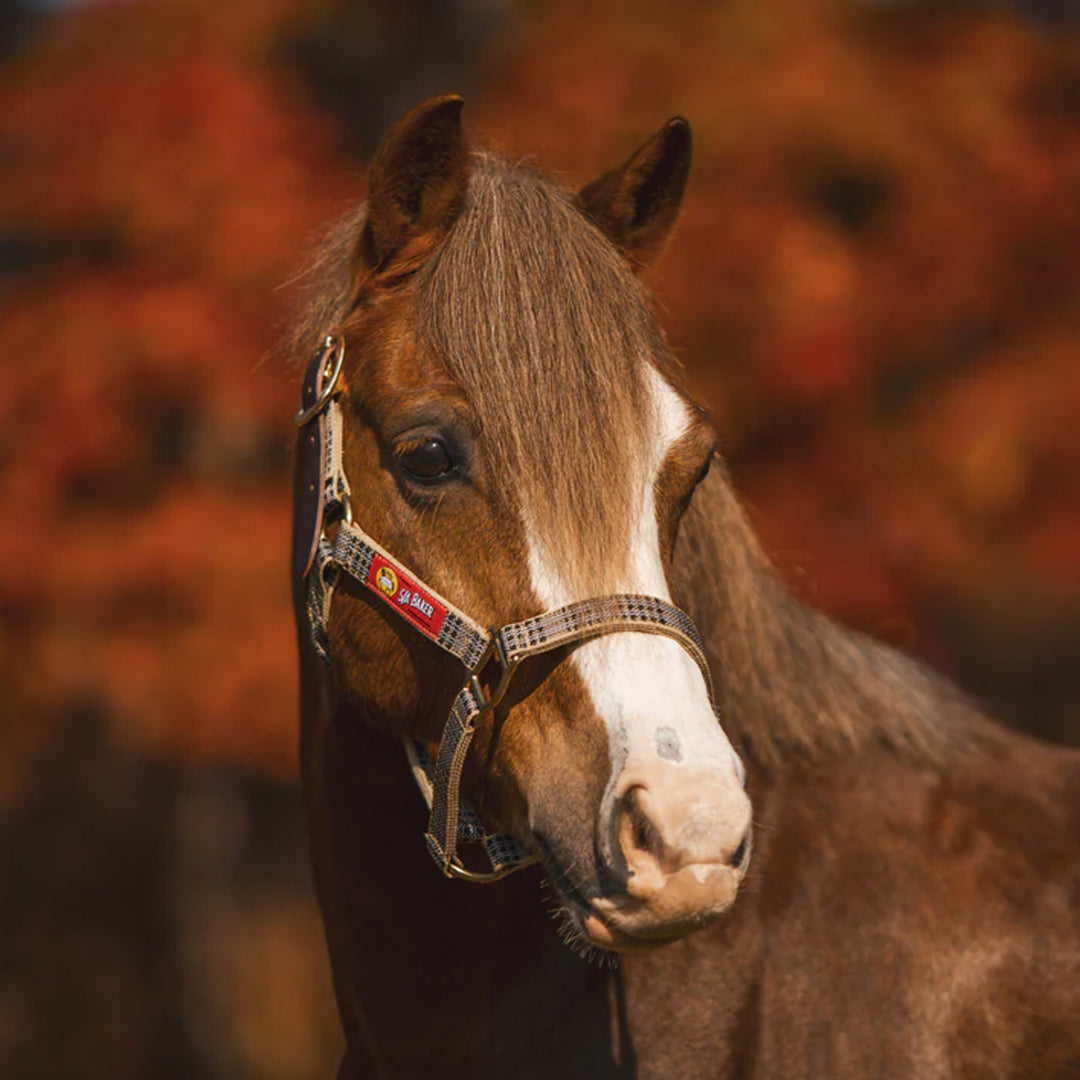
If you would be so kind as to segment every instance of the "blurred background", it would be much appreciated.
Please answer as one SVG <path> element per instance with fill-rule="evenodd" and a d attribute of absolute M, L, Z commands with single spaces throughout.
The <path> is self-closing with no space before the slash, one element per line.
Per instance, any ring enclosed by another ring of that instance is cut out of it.
<path fill-rule="evenodd" d="M 0 1076 L 13 1079 L 330 1078 L 340 1049 L 296 786 L 296 673 L 287 577 L 290 442 L 298 379 L 276 352 L 296 290 L 291 283 L 323 224 L 363 196 L 363 164 L 395 116 L 432 93 L 461 90 L 476 140 L 536 158 L 575 186 L 614 164 L 675 112 L 692 120 L 697 157 L 679 233 L 649 279 L 672 340 L 722 432 L 724 448 L 768 549 L 802 597 L 947 669 L 1009 723 L 1058 741 L 1080 743 L 1080 32 L 1075 0 L 986 3 L 754 0 L 176 0 L 71 3 L 0 0 L 0 918 Z"/>

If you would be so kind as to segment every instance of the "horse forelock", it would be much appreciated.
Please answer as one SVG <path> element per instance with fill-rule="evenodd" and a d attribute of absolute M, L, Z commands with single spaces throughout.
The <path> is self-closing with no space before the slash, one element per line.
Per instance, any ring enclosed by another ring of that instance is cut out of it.
<path fill-rule="evenodd" d="M 465 392 L 476 415 L 491 476 L 520 507 L 531 541 L 542 546 L 572 591 L 584 596 L 614 589 L 625 577 L 633 521 L 641 505 L 642 486 L 651 482 L 652 443 L 661 435 L 649 366 L 666 353 L 663 338 L 649 310 L 644 290 L 621 255 L 575 206 L 571 195 L 531 169 L 488 155 L 475 156 L 466 203 L 442 247 L 420 274 L 417 292 L 417 327 L 426 346 L 442 361 Z"/>

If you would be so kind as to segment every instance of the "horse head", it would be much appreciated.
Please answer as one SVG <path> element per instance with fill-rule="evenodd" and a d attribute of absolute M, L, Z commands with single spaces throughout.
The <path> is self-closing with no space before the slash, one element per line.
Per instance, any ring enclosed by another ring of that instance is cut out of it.
<path fill-rule="evenodd" d="M 673 119 L 624 163 L 573 196 L 529 168 L 469 150 L 462 132 L 459 97 L 430 100 L 405 116 L 387 137 L 370 166 L 368 204 L 339 245 L 340 288 L 320 318 L 343 345 L 334 389 L 341 416 L 341 456 L 353 519 L 422 584 L 420 608 L 437 592 L 482 627 L 500 627 L 591 597 L 631 593 L 670 601 L 669 573 L 681 516 L 715 454 L 715 435 L 702 410 L 688 399 L 636 273 L 657 253 L 678 211 L 689 167 L 690 137 L 686 122 Z M 539 654 L 522 664 L 498 706 L 479 713 L 460 788 L 485 823 L 540 857 L 568 918 L 588 941 L 614 950 L 669 941 L 707 923 L 731 906 L 749 859 L 750 812 L 743 769 L 711 706 L 706 677 L 683 644 L 661 634 L 620 630 Z M 407 621 L 393 618 L 361 582 L 342 576 L 326 620 L 326 648 L 336 693 L 388 736 L 416 740 L 434 760 L 448 709 L 463 681 L 460 664 Z M 376 570 L 376 588 L 401 600 L 398 575 Z"/>

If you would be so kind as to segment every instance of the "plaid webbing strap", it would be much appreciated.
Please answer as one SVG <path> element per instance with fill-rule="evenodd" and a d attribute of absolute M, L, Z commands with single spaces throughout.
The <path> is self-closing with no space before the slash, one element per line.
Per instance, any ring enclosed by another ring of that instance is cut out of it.
<path fill-rule="evenodd" d="M 460 795 L 461 774 L 479 715 L 491 705 L 478 681 L 492 654 L 494 637 L 434 590 L 423 584 L 354 523 L 343 521 L 332 546 L 323 541 L 316 556 L 316 572 L 310 576 L 308 609 L 313 628 L 322 627 L 318 637 L 325 641 L 325 627 L 329 614 L 329 591 L 322 583 L 340 571 L 362 584 L 385 605 L 435 644 L 457 658 L 468 672 L 468 679 L 453 701 L 434 764 L 421 743 L 407 738 L 405 745 L 413 775 L 431 813 L 426 843 L 446 876 L 468 876 L 474 880 L 495 880 L 537 860 L 511 838 L 487 832 L 477 814 Z M 457 854 L 458 840 L 482 845 L 491 865 L 490 873 L 465 872 Z"/>
<path fill-rule="evenodd" d="M 400 563 L 353 523 L 343 522 L 333 545 L 332 558 L 335 565 L 366 587 L 382 602 L 436 644 L 457 658 L 470 672 L 489 651 L 491 634 L 436 592 L 420 582 Z"/>
<path fill-rule="evenodd" d="M 502 652 L 511 662 L 571 644 L 579 644 L 596 637 L 616 632 L 639 632 L 668 636 L 679 642 L 692 657 L 700 670 L 715 711 L 711 674 L 696 627 L 691 619 L 680 609 L 658 597 L 635 594 L 617 594 L 583 600 L 502 628 L 497 632 Z"/>
<path fill-rule="evenodd" d="M 467 753 L 475 731 L 476 720 L 485 709 L 495 708 L 506 692 L 517 666 L 526 659 L 564 647 L 572 647 L 609 633 L 640 632 L 668 636 L 677 642 L 691 655 L 701 672 L 712 704 L 714 700 L 711 676 L 696 628 L 685 612 L 660 598 L 633 594 L 623 594 L 580 601 L 499 629 L 494 635 L 496 658 L 504 668 L 498 685 L 490 696 L 484 696 L 476 678 L 471 678 L 456 697 L 443 734 L 435 766 L 428 833 L 425 838 L 433 858 L 449 877 L 458 873 L 456 847 L 461 831 L 460 781 Z M 483 841 L 495 872 L 499 870 L 491 844 L 498 848 L 507 838 L 493 837 Z"/>
<path fill-rule="evenodd" d="M 713 702 L 712 680 L 696 628 L 684 612 L 658 597 L 626 594 L 583 600 L 495 630 L 486 630 L 412 573 L 352 521 L 349 484 L 344 470 L 342 412 L 334 389 L 343 362 L 344 346 L 339 338 L 328 337 L 308 368 L 297 425 L 307 430 L 300 443 L 300 485 L 294 515 L 294 575 L 306 588 L 306 607 L 312 644 L 317 654 L 329 664 L 327 629 L 336 577 L 342 571 L 368 589 L 381 603 L 463 664 L 468 677 L 454 699 L 434 764 L 421 743 L 406 738 L 406 750 L 415 780 L 431 812 L 425 842 L 444 875 L 491 882 L 537 860 L 510 837 L 489 833 L 461 794 L 461 777 L 479 716 L 498 707 L 519 664 L 528 658 L 620 631 L 666 635 L 676 641 L 694 658 Z M 457 854 L 459 842 L 482 844 L 492 871 L 479 873 L 466 869 Z M 325 536 L 325 521 L 341 518 L 332 544 Z M 484 686 L 489 667 L 501 667 L 492 686 Z"/>

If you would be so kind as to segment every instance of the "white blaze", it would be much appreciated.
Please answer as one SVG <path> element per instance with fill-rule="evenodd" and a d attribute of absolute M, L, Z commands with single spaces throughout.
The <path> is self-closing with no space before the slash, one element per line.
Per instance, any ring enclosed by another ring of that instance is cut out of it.
<path fill-rule="evenodd" d="M 601 811 L 608 812 L 618 778 L 628 762 L 646 763 L 654 761 L 710 767 L 740 787 L 744 769 L 711 709 L 705 681 L 694 660 L 674 639 L 651 634 L 620 632 L 606 635 L 579 646 L 571 656 L 608 731 L 612 770 Z M 626 523 L 630 551 L 627 576 L 619 591 L 651 595 L 671 602 L 662 560 L 655 502 L 655 487 L 659 472 L 671 448 L 687 430 L 690 417 L 685 403 L 651 365 L 648 379 L 656 416 L 653 452 L 639 481 L 640 498 L 634 521 Z M 564 584 L 556 566 L 533 536 L 528 537 L 532 587 L 548 611 L 576 600 Z"/>

